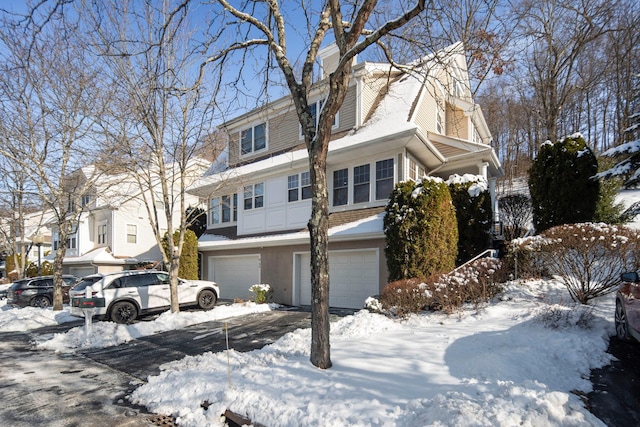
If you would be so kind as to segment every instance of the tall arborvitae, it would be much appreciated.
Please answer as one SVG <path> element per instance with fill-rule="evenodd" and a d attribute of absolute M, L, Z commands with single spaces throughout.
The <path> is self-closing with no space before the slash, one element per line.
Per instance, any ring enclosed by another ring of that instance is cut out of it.
<path fill-rule="evenodd" d="M 386 209 L 384 224 L 386 239 L 385 251 L 390 281 L 413 277 L 422 278 L 452 270 L 455 266 L 457 251 L 458 231 L 456 217 L 448 186 L 439 178 L 426 178 L 420 182 L 406 181 L 396 185 Z"/>
<path fill-rule="evenodd" d="M 555 143 L 546 142 L 541 146 L 538 154 L 533 163 L 529 176 L 529 186 L 533 210 L 533 220 L 535 228 L 538 233 L 557 225 L 593 221 L 599 196 L 600 185 L 598 180 L 594 178 L 598 169 L 597 159 L 580 134 L 576 134 Z"/>

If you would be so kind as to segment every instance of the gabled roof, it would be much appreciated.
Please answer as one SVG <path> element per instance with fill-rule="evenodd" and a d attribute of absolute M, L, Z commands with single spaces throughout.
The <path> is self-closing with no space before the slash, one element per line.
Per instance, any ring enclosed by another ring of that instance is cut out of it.
<path fill-rule="evenodd" d="M 373 113 L 362 126 L 330 142 L 328 155 L 330 161 L 332 156 L 341 155 L 347 151 L 365 144 L 376 144 L 393 139 L 416 138 L 433 154 L 435 163 L 426 166 L 434 168 L 446 162 L 449 157 L 472 155 L 492 151 L 488 145 L 468 143 L 453 145 L 443 142 L 448 136 L 434 143 L 431 136 L 421 131 L 414 121 L 414 113 L 420 97 L 425 96 L 425 83 L 448 64 L 453 63 L 466 73 L 467 66 L 462 43 L 459 42 L 410 64 L 412 71 L 402 73 L 390 82 L 388 90 L 379 100 Z M 225 186 L 225 183 L 238 179 L 279 174 L 284 170 L 306 166 L 308 155 L 306 148 L 295 149 L 260 160 L 233 168 L 202 178 L 186 190 L 191 194 L 206 197 Z M 389 73 L 392 69 L 401 72 L 388 64 L 364 63 L 361 67 L 370 71 L 374 69 Z M 494 155 L 487 155 L 495 170 L 500 168 L 498 158 Z M 478 114 L 476 104 L 467 103 L 471 114 Z M 251 114 L 247 113 L 241 117 L 246 118 Z M 484 124 L 484 119 L 477 118 Z"/>

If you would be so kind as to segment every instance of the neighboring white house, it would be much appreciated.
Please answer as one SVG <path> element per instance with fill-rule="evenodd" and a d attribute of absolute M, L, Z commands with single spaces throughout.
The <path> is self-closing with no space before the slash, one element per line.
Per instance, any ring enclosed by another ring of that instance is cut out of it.
<path fill-rule="evenodd" d="M 158 263 L 162 261 L 161 253 L 154 236 L 145 199 L 151 200 L 149 190 L 143 193 L 135 179 L 127 173 L 103 175 L 93 187 L 92 191 L 82 198 L 83 211 L 80 218 L 67 242 L 67 247 L 63 264 L 63 273 L 82 276 L 98 272 L 103 273 L 133 268 L 140 263 Z M 210 162 L 200 159 L 193 159 L 188 164 L 187 185 L 191 184 L 211 166 Z M 179 174 L 176 173 L 169 186 L 173 193 L 174 219 L 173 229 L 179 226 L 180 216 L 180 189 Z M 160 191 L 160 179 L 155 179 L 153 185 L 156 196 L 159 222 L 162 235 L 168 229 Z M 52 261 L 59 244 L 58 229 L 54 222 L 50 222 L 52 250 L 48 259 Z M 185 194 L 186 207 L 200 207 L 200 200 L 197 196 Z M 86 176 L 92 175 L 87 168 Z"/>
<path fill-rule="evenodd" d="M 367 296 L 378 294 L 387 281 L 388 274 L 384 252 L 385 241 L 382 222 L 384 208 L 395 183 L 428 175 L 446 178 L 453 174 L 482 174 L 489 182 L 495 198 L 495 179 L 503 175 L 501 165 L 491 145 L 491 136 L 480 108 L 471 98 L 463 46 L 459 42 L 429 58 L 409 75 L 386 64 L 365 62 L 354 64 L 353 77 L 344 102 L 335 120 L 327 161 L 330 213 L 329 263 L 330 269 L 330 306 L 361 308 Z M 309 236 L 306 228 L 311 208 L 308 157 L 292 100 L 286 97 L 223 124 L 229 139 L 227 170 L 204 177 L 188 190 L 191 194 L 208 199 L 208 231 L 199 239 L 199 249 L 202 255 L 203 277 L 218 282 L 227 298 L 250 298 L 249 286 L 267 282 L 274 290 L 274 301 L 290 305 L 309 305 L 311 301 Z M 312 111 L 319 111 L 327 91 L 326 80 L 320 80 L 311 91 Z M 337 48 L 333 45 L 320 50 L 325 76 L 332 71 L 328 64 L 336 63 Z"/>

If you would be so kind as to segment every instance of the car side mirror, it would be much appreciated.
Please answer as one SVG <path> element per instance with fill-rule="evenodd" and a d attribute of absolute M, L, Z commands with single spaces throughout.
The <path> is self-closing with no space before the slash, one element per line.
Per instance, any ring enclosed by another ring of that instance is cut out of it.
<path fill-rule="evenodd" d="M 637 272 L 628 272 L 621 274 L 621 278 L 622 282 L 638 282 L 639 280 L 639 276 Z"/>

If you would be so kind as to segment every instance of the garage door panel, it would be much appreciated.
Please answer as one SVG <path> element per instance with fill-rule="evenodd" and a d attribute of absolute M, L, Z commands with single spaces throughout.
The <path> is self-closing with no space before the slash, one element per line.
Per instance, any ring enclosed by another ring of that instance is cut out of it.
<path fill-rule="evenodd" d="M 378 278 L 378 251 L 368 250 L 340 252 L 329 252 L 330 281 L 329 305 L 333 307 L 362 308 L 366 297 L 379 293 Z M 311 302 L 310 254 L 301 254 L 299 258 L 300 304 L 308 306 Z"/>
<path fill-rule="evenodd" d="M 211 279 L 220 286 L 222 299 L 232 299 L 237 298 L 245 300 L 249 299 L 254 295 L 248 290 L 252 285 L 260 283 L 260 255 L 243 255 L 241 256 L 215 257 L 210 257 Z"/>

